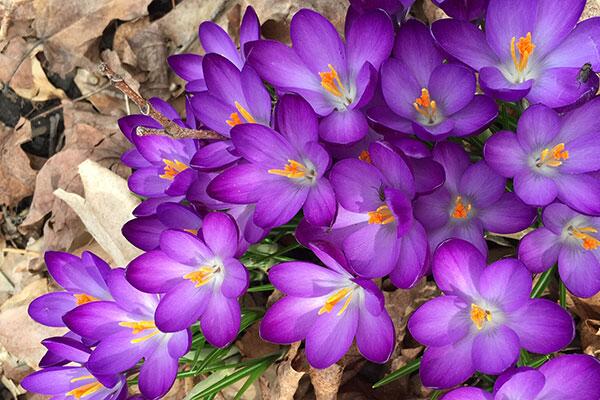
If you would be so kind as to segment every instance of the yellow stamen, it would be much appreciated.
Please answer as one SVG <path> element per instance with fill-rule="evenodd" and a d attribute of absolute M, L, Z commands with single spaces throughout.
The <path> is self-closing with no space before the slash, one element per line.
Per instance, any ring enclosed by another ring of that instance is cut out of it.
<path fill-rule="evenodd" d="M 184 279 L 188 279 L 194 283 L 196 288 L 200 287 L 204 285 L 210 281 L 215 271 L 213 267 L 207 266 L 202 266 L 197 270 L 184 275 Z"/>
<path fill-rule="evenodd" d="M 163 159 L 165 165 L 164 170 L 164 174 L 158 176 L 164 179 L 172 180 L 181 172 L 189 168 L 187 165 L 177 160 L 173 160 Z"/>
<path fill-rule="evenodd" d="M 547 148 L 541 151 L 540 156 L 536 161 L 536 165 L 538 168 L 544 165 L 551 167 L 557 167 L 563 164 L 563 160 L 569 159 L 569 152 L 565 148 L 564 143 L 559 143 L 551 149 Z"/>
<path fill-rule="evenodd" d="M 77 306 L 78 305 L 80 305 L 95 301 L 98 301 L 99 299 L 84 293 L 80 293 L 82 294 L 74 294 L 73 296 L 75 297 Z"/>
<path fill-rule="evenodd" d="M 462 201 L 462 196 L 457 196 L 456 199 L 455 203 L 455 207 L 451 215 L 453 218 L 458 219 L 466 219 L 472 209 L 472 207 L 471 203 L 467 203 L 466 207 Z"/>
<path fill-rule="evenodd" d="M 156 329 L 156 325 L 155 325 L 154 321 L 144 320 L 142 321 L 124 321 L 119 323 L 119 326 L 124 327 L 131 328 L 132 330 L 132 335 L 135 335 L 145 330 L 150 329 Z"/>
<path fill-rule="evenodd" d="M 160 333 L 160 331 L 156 330 L 154 330 L 154 331 L 142 337 L 133 339 L 131 341 L 132 344 L 135 344 L 143 342 L 147 340 Z"/>
<path fill-rule="evenodd" d="M 183 230 L 194 235 L 197 235 L 198 233 L 198 229 L 185 229 Z"/>
<path fill-rule="evenodd" d="M 244 123 L 256 123 L 255 119 L 237 100 L 233 103 L 238 111 L 230 114 L 230 119 L 225 122 L 232 127 Z M 245 122 L 240 118 L 240 114 L 244 118 Z"/>
<path fill-rule="evenodd" d="M 78 400 L 84 397 L 94 393 L 104 387 L 102 384 L 96 381 L 88 384 L 83 385 L 70 391 L 66 393 L 66 396 L 72 396 Z M 84 377 L 76 378 L 70 381 L 74 382 L 83 378 L 88 379 Z"/>
<path fill-rule="evenodd" d="M 527 67 L 528 61 L 536 46 L 532 43 L 531 32 L 528 32 L 525 37 L 520 37 L 515 47 L 516 37 L 512 37 L 510 45 L 510 50 L 512 59 L 516 69 L 519 72 L 521 72 Z M 516 49 L 519 53 L 519 56 L 517 58 Z"/>
<path fill-rule="evenodd" d="M 586 250 L 595 250 L 600 247 L 600 240 L 590 234 L 595 233 L 599 231 L 592 227 L 577 228 L 569 227 L 569 233 L 573 236 L 581 240 L 582 241 L 581 246 Z"/>
<path fill-rule="evenodd" d="M 476 326 L 478 330 L 482 329 L 485 321 L 492 321 L 492 316 L 491 312 L 482 308 L 475 304 L 471 304 L 471 309 L 470 313 L 471 319 Z"/>
<path fill-rule="evenodd" d="M 341 309 L 337 314 L 338 316 L 342 315 L 349 305 L 352 297 L 352 292 L 350 288 L 344 288 L 339 290 L 328 298 L 322 308 L 318 311 L 318 315 L 331 312 L 334 307 L 344 298 L 347 297 Z"/>
<path fill-rule="evenodd" d="M 437 105 L 435 101 L 431 100 L 429 92 L 427 88 L 422 88 L 421 92 L 421 96 L 415 99 L 413 105 L 417 112 L 429 119 L 429 123 L 433 123 L 437 110 Z"/>
<path fill-rule="evenodd" d="M 379 207 L 374 211 L 368 212 L 369 219 L 368 222 L 370 224 L 388 224 L 396 220 L 392 212 L 387 205 L 383 205 Z"/>
<path fill-rule="evenodd" d="M 371 164 L 372 162 L 369 151 L 367 150 L 363 150 L 360 154 L 358 158 L 363 161 L 367 162 L 367 163 Z"/>
<path fill-rule="evenodd" d="M 322 87 L 332 94 L 337 97 L 344 97 L 345 88 L 341 81 L 339 76 L 332 64 L 328 64 L 329 71 L 319 72 L 319 76 L 321 77 L 321 83 Z"/>
<path fill-rule="evenodd" d="M 269 169 L 268 173 L 272 174 L 286 177 L 291 179 L 296 178 L 302 178 L 307 176 L 308 172 L 306 166 L 299 162 L 294 160 L 288 160 L 288 164 L 284 165 L 284 169 Z"/>

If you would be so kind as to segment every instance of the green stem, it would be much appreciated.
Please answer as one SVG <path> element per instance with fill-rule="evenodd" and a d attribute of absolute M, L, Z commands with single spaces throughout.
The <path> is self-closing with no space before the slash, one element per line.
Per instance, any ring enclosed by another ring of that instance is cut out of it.
<path fill-rule="evenodd" d="M 559 279 L 559 300 L 561 307 L 562 307 L 566 309 L 567 307 L 567 293 L 566 288 L 563 281 Z"/>
<path fill-rule="evenodd" d="M 399 369 L 391 373 L 379 381 L 375 383 L 372 387 L 377 388 L 385 385 L 399 378 L 413 373 L 418 371 L 421 362 L 421 358 L 412 361 L 407 364 Z"/>
<path fill-rule="evenodd" d="M 532 290 L 531 294 L 531 298 L 536 298 L 541 297 L 544 291 L 548 286 L 550 281 L 556 270 L 556 266 L 555 266 L 541 274 L 538 280 Z"/>

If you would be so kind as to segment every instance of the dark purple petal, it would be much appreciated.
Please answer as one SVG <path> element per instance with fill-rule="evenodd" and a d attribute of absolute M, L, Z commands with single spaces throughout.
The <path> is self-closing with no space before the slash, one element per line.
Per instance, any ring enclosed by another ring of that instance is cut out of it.
<path fill-rule="evenodd" d="M 238 160 L 239 156 L 234 155 L 229 151 L 233 148 L 231 141 L 227 140 L 223 140 L 208 144 L 209 145 L 204 146 L 197 151 L 191 161 L 191 166 L 202 171 L 218 171 L 223 169 Z"/>
<path fill-rule="evenodd" d="M 387 312 L 383 312 L 376 316 L 373 315 L 364 308 L 360 308 L 358 325 L 356 333 L 356 344 L 361 354 L 370 361 L 378 363 L 384 363 L 388 361 L 394 348 L 395 336 L 393 323 Z"/>
<path fill-rule="evenodd" d="M 72 331 L 85 338 L 100 340 L 110 335 L 123 329 L 118 324 L 120 322 L 129 320 L 129 314 L 121 308 L 115 302 L 101 301 L 84 304 L 67 313 L 63 318 L 65 323 Z"/>
<path fill-rule="evenodd" d="M 233 104 L 227 104 L 225 101 L 214 96 L 210 92 L 206 91 L 194 95 L 191 102 L 197 116 L 208 127 L 226 137 L 229 137 L 231 126 L 227 123 L 235 109 Z"/>
<path fill-rule="evenodd" d="M 342 275 L 355 275 L 352 269 L 348 264 L 347 260 L 340 248 L 328 242 L 320 240 L 315 240 L 306 245 L 319 259 L 324 265 Z"/>
<path fill-rule="evenodd" d="M 130 343 L 136 336 L 132 335 L 131 330 L 127 329 L 119 333 L 110 336 L 101 340 L 92 353 L 87 364 L 88 369 L 95 374 L 113 374 L 123 372 L 128 370 L 135 366 L 141 359 L 147 351 L 152 349 L 155 344 L 155 340 L 148 340 L 137 343 Z M 148 334 L 144 330 L 141 335 Z"/>
<path fill-rule="evenodd" d="M 366 117 L 363 112 L 353 109 L 349 109 L 342 111 L 334 111 L 319 122 L 319 135 L 324 141 L 341 144 L 346 144 L 355 142 L 363 138 L 368 133 L 368 125 Z"/>
<path fill-rule="evenodd" d="M 73 389 L 73 385 L 72 380 L 90 374 L 85 368 L 76 366 L 70 366 L 66 367 L 51 367 L 35 372 L 24 378 L 21 384 L 27 391 L 49 395 L 63 395 Z"/>
<path fill-rule="evenodd" d="M 137 114 L 122 117 L 118 120 L 118 124 L 120 129 L 130 142 L 135 135 L 135 131 L 138 126 L 140 126 L 159 129 L 162 128 L 161 124 L 156 121 L 151 117 Z"/>
<path fill-rule="evenodd" d="M 416 284 L 419 279 L 427 273 L 429 258 L 429 250 L 426 233 L 423 227 L 418 221 L 414 221 L 411 230 L 406 234 L 400 238 L 398 262 L 390 274 L 390 280 L 397 288 L 409 288 Z"/>
<path fill-rule="evenodd" d="M 123 226 L 122 231 L 123 236 L 135 246 L 143 250 L 147 251 L 155 249 L 159 246 L 159 237 L 161 232 L 168 228 L 154 215 L 151 216 L 141 217 L 130 220 Z"/>
<path fill-rule="evenodd" d="M 444 115 L 450 115 L 459 111 L 468 105 L 472 100 L 476 91 L 476 81 L 473 72 L 467 68 L 456 64 L 443 64 L 436 67 L 431 76 L 427 86 L 429 90 L 431 98 L 434 99 L 439 107 L 440 112 Z"/>
<path fill-rule="evenodd" d="M 479 250 L 472 244 L 463 240 L 453 239 L 447 241 L 438 247 L 433 258 L 432 271 L 436 282 L 441 290 L 447 294 L 457 295 L 458 297 L 469 299 L 478 296 L 478 287 L 480 276 L 483 272 L 485 265 L 485 259 Z"/>
<path fill-rule="evenodd" d="M 210 21 L 206 21 L 201 24 L 199 28 L 199 35 L 200 41 L 206 53 L 216 53 L 231 61 L 240 71 L 243 66 L 243 61 L 235 45 L 227 33 L 218 25 Z"/>
<path fill-rule="evenodd" d="M 373 107 L 368 110 L 368 118 L 375 122 L 388 128 L 403 133 L 411 134 L 413 132 L 412 125 L 412 121 L 408 119 L 403 118 L 396 114 L 387 106 L 383 105 L 384 106 L 377 106 Z"/>
<path fill-rule="evenodd" d="M 110 268 L 104 261 L 91 253 L 85 252 L 81 259 L 68 253 L 49 251 L 45 253 L 44 258 L 50 274 L 60 285 L 68 291 L 78 293 L 82 292 L 103 299 L 109 299 L 108 289 L 105 281 L 105 277 Z"/>
<path fill-rule="evenodd" d="M 318 310 L 324 305 L 325 299 L 321 298 L 298 298 L 286 296 L 272 305 L 267 311 L 262 320 L 260 326 L 260 337 L 264 340 L 281 344 L 289 344 L 304 339 L 318 317 Z"/>
<path fill-rule="evenodd" d="M 445 186 L 453 193 L 459 193 L 459 183 L 462 176 L 465 171 L 470 164 L 469 156 L 461 146 L 455 143 L 449 142 L 442 142 L 435 145 L 433 151 L 433 159 L 444 167 L 446 178 Z"/>
<path fill-rule="evenodd" d="M 168 56 L 167 61 L 172 70 L 180 77 L 186 81 L 191 81 L 200 79 L 204 79 L 204 75 L 202 67 L 202 56 L 194 54 L 177 54 Z"/>
<path fill-rule="evenodd" d="M 193 266 L 197 266 L 213 258 L 215 255 L 198 237 L 188 232 L 173 230 L 167 230 L 161 234 L 160 241 L 160 248 L 166 255 L 178 263 Z M 178 268 L 175 264 L 172 268 Z"/>
<path fill-rule="evenodd" d="M 232 140 L 238 152 L 247 160 L 253 163 L 258 164 L 266 169 L 273 168 L 281 168 L 287 163 L 289 159 L 294 159 L 298 160 L 298 153 L 283 136 L 270 128 L 259 124 L 243 124 L 237 126 L 232 129 L 231 134 Z"/>
<path fill-rule="evenodd" d="M 128 185 L 131 191 L 142 196 L 151 197 L 158 197 L 164 194 L 172 181 L 168 179 L 162 178 L 159 176 L 163 173 L 162 169 L 150 167 L 152 168 L 145 168 L 136 170 L 128 179 Z"/>
<path fill-rule="evenodd" d="M 240 46 L 243 51 L 244 45 L 249 42 L 260 39 L 260 22 L 256 13 L 252 6 L 248 6 L 245 11 L 241 22 L 239 36 Z"/>
<path fill-rule="evenodd" d="M 210 344 L 216 347 L 223 347 L 234 341 L 240 328 L 241 313 L 239 304 L 237 300 L 220 296 L 212 296 L 208 305 L 201 319 L 201 326 L 202 332 Z"/>
<path fill-rule="evenodd" d="M 477 134 L 491 124 L 498 114 L 498 107 L 496 103 L 491 97 L 484 95 L 475 95 L 471 101 L 462 109 L 448 117 L 454 121 L 453 136 L 457 136 L 462 137 Z"/>
<path fill-rule="evenodd" d="M 408 323 L 408 328 L 412 336 L 419 342 L 428 346 L 434 346 L 438 347 L 452 344 L 464 338 L 472 327 L 472 323 L 469 317 L 468 308 L 470 306 L 458 297 L 449 295 L 437 297 L 425 303 L 416 310 L 412 315 Z"/>
<path fill-rule="evenodd" d="M 83 364 L 88 360 L 91 350 L 79 341 L 68 337 L 56 337 L 43 340 L 42 343 L 48 350 L 50 352 L 61 357 L 66 360 L 72 361 Z"/>
<path fill-rule="evenodd" d="M 304 144 L 318 140 L 318 118 L 308 103 L 301 97 L 294 95 L 284 95 L 280 100 L 277 106 L 277 128 L 295 148 L 300 149 L 304 147 Z"/>
<path fill-rule="evenodd" d="M 454 121 L 451 119 L 446 119 L 434 125 L 429 125 L 416 122 L 412 124 L 414 133 L 422 140 L 429 141 L 440 141 L 445 139 L 450 136 L 454 128 Z"/>
<path fill-rule="evenodd" d="M 415 218 L 421 222 L 428 230 L 439 228 L 447 224 L 449 220 L 452 203 L 452 199 L 450 193 L 444 188 L 439 188 L 439 189 L 430 194 L 418 197 L 414 203 L 414 212 Z"/>
<path fill-rule="evenodd" d="M 257 202 L 262 195 L 265 184 L 270 184 L 274 180 L 273 176 L 269 174 L 263 169 L 252 164 L 242 164 L 231 167 L 213 179 L 208 186 L 206 190 L 209 195 L 214 198 L 224 202 L 236 204 L 248 204 Z"/>
<path fill-rule="evenodd" d="M 269 184 L 269 186 L 262 189 L 265 195 L 257 202 L 253 220 L 255 224 L 265 229 L 281 225 L 287 223 L 295 216 L 305 203 L 310 190 L 308 186 L 297 185 L 291 182 L 281 180 Z"/>
<path fill-rule="evenodd" d="M 449 388 L 461 383 L 468 379 L 475 371 L 471 355 L 472 353 L 473 340 L 471 336 L 468 336 L 459 342 L 440 347 L 428 347 L 425 351 L 421 362 L 420 371 L 420 377 L 423 385 L 427 387 L 438 389 L 443 388 Z"/>
<path fill-rule="evenodd" d="M 356 76 L 356 75 L 365 62 L 369 62 L 378 71 L 381 63 L 389 57 L 394 41 L 394 31 L 392 23 L 388 15 L 380 10 L 376 10 L 365 14 L 357 18 L 349 28 L 346 33 L 347 60 L 349 69 L 349 76 Z"/>
<path fill-rule="evenodd" d="M 241 79 L 242 90 L 248 110 L 257 122 L 258 123 L 269 125 L 271 120 L 271 97 L 264 84 L 254 69 L 250 65 L 245 65 L 241 72 L 240 80 Z"/>
<path fill-rule="evenodd" d="M 430 157 L 425 157 L 423 158 L 408 158 L 407 161 L 413 173 L 415 184 L 415 191 L 420 194 L 425 194 L 430 193 L 441 186 L 442 186 L 445 180 L 445 172 L 442 166 Z"/>
<path fill-rule="evenodd" d="M 320 226 L 330 225 L 334 218 L 337 204 L 335 194 L 329 181 L 323 178 L 319 180 L 311 187 L 303 207 L 304 215 L 308 222 L 314 225 L 322 225 Z"/>
<path fill-rule="evenodd" d="M 532 224 L 537 216 L 536 209 L 525 204 L 513 193 L 505 192 L 499 200 L 490 206 L 483 209 L 479 210 L 478 217 L 481 221 L 485 230 L 496 233 L 506 234 L 515 233 L 524 230 Z"/>
<path fill-rule="evenodd" d="M 396 189 L 399 189 L 408 196 L 412 198 L 415 192 L 414 183 L 414 178 L 408 165 L 400 155 L 389 146 L 381 142 L 374 142 L 369 148 L 369 152 L 372 164 L 379 169 L 379 170 L 386 179 L 389 186 Z"/>
<path fill-rule="evenodd" d="M 543 227 L 529 233 L 522 238 L 519 244 L 518 253 L 519 258 L 532 273 L 540 273 L 547 270 L 557 262 L 560 249 L 561 249 L 560 236 Z"/>
<path fill-rule="evenodd" d="M 28 308 L 28 312 L 30 317 L 37 322 L 43 325 L 54 327 L 61 327 L 65 326 L 62 317 L 69 311 L 77 306 L 76 298 L 71 293 L 63 292 L 55 292 L 51 293 L 47 293 L 38 297 L 31 302 Z"/>
<path fill-rule="evenodd" d="M 485 93 L 493 97 L 504 101 L 513 102 L 520 100 L 528 94 L 532 86 L 534 81 L 530 79 L 521 83 L 514 83 L 509 81 L 497 67 L 484 67 L 479 70 L 479 82 L 481 87 Z"/>

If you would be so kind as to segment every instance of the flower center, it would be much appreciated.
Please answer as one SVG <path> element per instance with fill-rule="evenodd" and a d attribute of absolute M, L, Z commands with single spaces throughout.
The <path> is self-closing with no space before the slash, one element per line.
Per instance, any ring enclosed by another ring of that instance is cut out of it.
<path fill-rule="evenodd" d="M 491 312 L 482 308 L 475 304 L 471 304 L 471 308 L 470 315 L 471 319 L 477 328 L 478 330 L 482 330 L 484 325 L 485 321 L 492 321 L 492 316 Z"/>
<path fill-rule="evenodd" d="M 415 101 L 413 104 L 417 112 L 427 118 L 429 123 L 433 123 L 437 110 L 437 105 L 435 100 L 431 100 L 429 92 L 427 88 L 421 88 L 421 96 L 415 99 Z"/>
<path fill-rule="evenodd" d="M 202 286 L 209 282 L 219 270 L 219 267 L 207 266 L 203 266 L 196 270 L 191 272 L 183 276 L 184 279 L 187 279 L 195 283 L 195 287 L 197 288 Z"/>
<path fill-rule="evenodd" d="M 368 222 L 370 224 L 378 224 L 383 225 L 391 223 L 395 221 L 395 218 L 392 212 L 387 205 L 383 205 L 379 207 L 374 211 L 368 212 L 369 219 Z"/>
<path fill-rule="evenodd" d="M 464 219 L 468 218 L 470 211 L 471 213 L 472 207 L 471 203 L 467 203 L 465 207 L 465 205 L 462 201 L 462 196 L 457 196 L 455 201 L 455 205 L 453 210 L 451 214 L 452 217 L 456 219 Z"/>
<path fill-rule="evenodd" d="M 238 112 L 231 113 L 229 119 L 225 121 L 229 126 L 233 127 L 240 124 L 247 123 L 256 123 L 256 121 L 252 115 L 237 101 L 234 102 L 236 108 Z M 240 118 L 243 117 L 245 121 Z"/>
<path fill-rule="evenodd" d="M 353 289 L 349 288 L 344 288 L 339 290 L 327 298 L 326 303 L 318 310 L 318 315 L 331 312 L 334 307 L 343 299 L 346 298 L 346 299 L 342 307 L 337 314 L 338 316 L 342 315 L 349 305 L 352 298 Z"/>
<path fill-rule="evenodd" d="M 294 179 L 307 178 L 312 179 L 315 175 L 315 171 L 309 169 L 303 164 L 297 161 L 293 160 L 288 160 L 288 164 L 284 165 L 284 169 L 269 169 L 268 173 L 272 174 L 286 177 L 290 179 Z"/>
<path fill-rule="evenodd" d="M 519 73 L 523 72 L 527 66 L 528 61 L 536 46 L 533 43 L 531 39 L 531 32 L 529 31 L 525 37 L 520 37 L 518 41 L 515 46 L 516 37 L 512 37 L 510 45 L 510 50 L 513 62 L 516 70 Z M 517 50 L 519 54 L 517 57 Z"/>
<path fill-rule="evenodd" d="M 179 173 L 189 168 L 187 165 L 177 160 L 173 160 L 163 159 L 164 165 L 165 163 L 164 169 L 164 173 L 158 177 L 169 180 L 173 180 Z"/>
<path fill-rule="evenodd" d="M 562 165 L 563 161 L 569 159 L 569 152 L 565 148 L 564 143 L 560 143 L 555 146 L 551 149 L 547 148 L 541 151 L 540 156 L 536 160 L 535 166 L 539 168 L 543 166 L 556 167 Z"/>
<path fill-rule="evenodd" d="M 600 247 L 600 240 L 590 234 L 599 232 L 596 228 L 590 227 L 577 228 L 570 226 L 568 229 L 568 233 L 572 236 L 580 240 L 581 240 L 581 246 L 586 250 L 595 250 Z"/>
<path fill-rule="evenodd" d="M 95 301 L 98 301 L 99 299 L 84 293 L 80 293 L 82 294 L 74 294 L 75 300 L 76 298 L 76 303 L 78 306 L 84 304 Z"/>
<path fill-rule="evenodd" d="M 141 321 L 124 321 L 119 323 L 119 327 L 120 326 L 132 329 L 131 335 L 136 335 L 147 330 L 153 330 L 148 334 L 139 338 L 132 339 L 130 343 L 134 344 L 143 342 L 160 333 L 157 329 L 154 321 L 143 320 Z"/>
<path fill-rule="evenodd" d="M 78 387 L 66 393 L 66 396 L 72 396 L 78 400 L 84 397 L 94 393 L 104 387 L 102 384 L 95 380 L 95 378 L 91 375 L 87 375 L 74 378 L 70 381 L 72 383 L 83 380 L 94 379 L 94 382 L 88 383 Z"/>
<path fill-rule="evenodd" d="M 367 150 L 362 150 L 358 157 L 360 160 L 368 163 L 371 164 L 372 162 L 369 151 Z"/>

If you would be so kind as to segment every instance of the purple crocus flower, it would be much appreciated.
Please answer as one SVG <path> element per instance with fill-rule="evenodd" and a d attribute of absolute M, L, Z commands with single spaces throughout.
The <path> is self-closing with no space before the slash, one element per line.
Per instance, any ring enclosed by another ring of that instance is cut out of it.
<path fill-rule="evenodd" d="M 557 400 L 562 399 L 597 400 L 600 396 L 600 362 L 591 356 L 579 354 L 570 354 L 568 355 L 561 355 L 549 361 L 538 369 L 521 368 L 517 369 L 508 376 L 501 376 L 496 383 L 493 394 L 479 388 L 466 387 L 453 390 L 445 395 L 441 400 Z"/>
<path fill-rule="evenodd" d="M 410 20 L 401 26 L 394 45 L 393 56 L 381 66 L 381 86 L 386 105 L 373 107 L 369 111 L 369 117 L 379 124 L 403 133 L 415 134 L 424 140 L 438 141 L 450 136 L 466 136 L 478 133 L 491 123 L 497 115 L 497 105 L 489 96 L 476 94 L 476 81 L 474 73 L 465 67 L 457 64 L 443 64 L 444 56 L 437 48 L 429 30 L 425 25 L 415 20 Z"/>
<path fill-rule="evenodd" d="M 239 33 L 240 37 L 240 49 L 239 52 L 235 44 L 228 34 L 218 25 L 210 21 L 203 22 L 200 26 L 199 31 L 199 38 L 203 48 L 207 54 L 214 53 L 221 55 L 230 61 L 241 71 L 246 60 L 244 49 L 246 43 L 260 39 L 260 24 L 257 15 L 251 6 L 247 7 L 242 20 Z M 175 73 L 187 82 L 186 87 L 186 92 L 197 93 L 207 90 L 207 84 L 202 66 L 203 57 L 195 54 L 180 54 L 170 56 L 166 59 Z"/>
<path fill-rule="evenodd" d="M 318 115 L 324 117 L 319 123 L 319 136 L 326 141 L 336 143 L 351 143 L 359 140 L 367 134 L 368 126 L 366 118 L 361 110 L 372 98 L 377 81 L 377 73 L 382 62 L 388 57 L 392 47 L 394 31 L 389 16 L 381 10 L 371 11 L 356 18 L 346 32 L 346 43 L 342 42 L 334 26 L 320 14 L 307 9 L 302 9 L 293 16 L 291 24 L 292 49 L 276 41 L 265 40 L 251 43 L 248 61 L 263 78 L 281 91 L 298 93 L 308 101 Z"/>
<path fill-rule="evenodd" d="M 439 7 L 448 15 L 459 20 L 472 21 L 482 18 L 485 14 L 489 0 L 433 0 L 434 4 Z"/>
<path fill-rule="evenodd" d="M 350 7 L 348 8 L 348 12 L 346 16 L 346 28 L 359 16 L 377 9 L 382 9 L 394 19 L 396 23 L 402 22 L 405 18 L 415 0 L 350 0 Z"/>
<path fill-rule="evenodd" d="M 167 230 L 160 235 L 160 250 L 150 251 L 139 256 L 130 263 L 127 269 L 127 278 L 137 288 L 149 293 L 165 293 L 156 309 L 156 326 L 164 332 L 176 332 L 187 328 L 200 319 L 202 331 L 208 342 L 217 347 L 223 347 L 229 344 L 236 338 L 240 325 L 240 307 L 237 299 L 245 292 L 248 285 L 248 274 L 245 268 L 235 257 L 238 252 L 238 231 L 234 220 L 226 214 L 216 212 L 205 215 L 202 229 L 196 236 L 189 233 L 175 230 Z"/>
<path fill-rule="evenodd" d="M 41 324 L 53 327 L 64 327 L 63 316 L 69 311 L 80 305 L 95 301 L 112 299 L 106 280 L 111 270 L 109 265 L 91 252 L 84 251 L 80 257 L 67 253 L 61 252 L 47 251 L 44 256 L 48 271 L 52 277 L 65 291 L 47 293 L 37 298 L 30 303 L 28 311 L 32 319 Z"/>
<path fill-rule="evenodd" d="M 585 6 L 585 0 L 572 0 L 558 1 L 548 0 L 530 1 L 508 0 L 490 0 L 486 15 L 485 33 L 466 21 L 447 19 L 436 21 L 432 26 L 433 33 L 440 46 L 451 55 L 479 72 L 479 82 L 483 90 L 494 97 L 507 101 L 517 101 L 524 97 L 531 103 L 541 103 L 553 108 L 564 107 L 576 102 L 583 96 L 595 93 L 598 87 L 598 78 L 593 74 L 585 83 L 579 75 L 584 64 L 590 64 L 593 70 L 600 69 L 600 54 L 597 50 L 600 45 L 600 18 L 591 18 L 576 24 Z"/>
<path fill-rule="evenodd" d="M 179 358 L 190 350 L 191 332 L 187 329 L 172 333 L 165 333 L 157 329 L 154 315 L 160 299 L 156 294 L 142 293 L 126 281 L 124 269 L 119 268 L 111 271 L 108 284 L 115 301 L 97 301 L 82 305 L 64 315 L 64 320 L 69 329 L 81 336 L 98 342 L 85 367 L 97 377 L 114 375 L 130 370 L 143 358 L 144 362 L 141 368 L 139 378 L 139 388 L 144 396 L 151 399 L 156 399 L 167 393 L 176 378 Z"/>
<path fill-rule="evenodd" d="M 539 273 L 549 269 L 558 262 L 559 273 L 567 288 L 578 297 L 591 297 L 600 291 L 600 221 L 600 217 L 591 217 L 579 213 L 562 204 L 556 203 L 545 208 L 543 214 L 544 227 L 539 228 L 523 237 L 519 245 L 519 258 L 531 272 Z"/>
<path fill-rule="evenodd" d="M 476 371 L 488 374 L 499 374 L 516 362 L 521 348 L 531 352 L 543 354 L 557 351 L 570 343 L 575 334 L 574 323 L 570 315 L 556 303 L 543 299 L 530 299 L 532 283 L 531 275 L 520 261 L 510 258 L 497 261 L 486 267 L 486 259 L 472 244 L 458 239 L 451 239 L 439 246 L 433 257 L 432 270 L 436 283 L 445 295 L 432 299 L 417 309 L 408 322 L 408 328 L 416 340 L 428 346 L 422 358 L 420 373 L 422 383 L 426 386 L 436 388 L 448 388 L 463 382 Z"/>
<path fill-rule="evenodd" d="M 245 123 L 256 123 L 269 126 L 271 119 L 271 98 L 260 78 L 251 66 L 245 65 L 240 71 L 232 62 L 217 54 L 207 54 L 203 60 L 203 69 L 208 90 L 197 94 L 191 100 L 195 113 L 203 122 L 206 126 L 226 137 L 230 137 L 230 131 L 232 127 Z M 207 145 L 197 151 L 191 162 L 193 166 L 203 170 L 212 170 L 221 169 L 237 160 L 239 156 L 232 154 L 232 145 L 230 140 L 220 140 Z"/>
<path fill-rule="evenodd" d="M 544 206 L 553 202 L 556 198 L 579 212 L 595 215 L 600 214 L 600 180 L 597 173 L 600 169 L 597 159 L 600 149 L 598 134 L 600 130 L 600 97 L 580 107 L 561 116 L 548 107 L 540 105 L 528 107 L 518 121 L 517 135 L 506 131 L 498 132 L 487 141 L 484 148 L 484 156 L 487 163 L 498 173 L 505 177 L 514 177 L 514 191 L 525 203 L 538 206 Z"/>
<path fill-rule="evenodd" d="M 331 222 L 335 213 L 336 205 L 334 192 L 328 180 L 324 175 L 330 165 L 330 157 L 326 150 L 318 143 L 317 116 L 306 101 L 296 95 L 284 95 L 281 100 L 277 112 L 279 133 L 266 126 L 255 124 L 244 124 L 234 127 L 231 132 L 232 140 L 237 150 L 248 162 L 230 168 L 214 179 L 209 185 L 207 191 L 210 196 L 221 201 L 234 204 L 256 204 L 253 220 L 260 227 L 269 228 L 286 223 L 302 208 L 308 221 L 317 225 L 325 225 Z"/>
<path fill-rule="evenodd" d="M 276 343 L 287 344 L 306 339 L 306 356 L 309 364 L 316 368 L 325 368 L 337 362 L 349 349 L 355 337 L 358 349 L 365 358 L 378 363 L 385 363 L 390 357 L 394 347 L 395 335 L 392 321 L 384 307 L 384 298 L 380 290 L 372 281 L 356 277 L 350 266 L 339 250 L 324 242 L 318 242 L 309 247 L 327 268 L 306 262 L 287 262 L 272 267 L 269 272 L 269 278 L 272 284 L 286 295 L 268 309 L 260 325 L 260 335 L 262 339 Z"/>
<path fill-rule="evenodd" d="M 443 186 L 430 194 L 419 197 L 414 204 L 415 216 L 424 226 L 428 232 L 430 248 L 434 251 L 438 244 L 449 238 L 459 238 L 471 242 L 482 254 L 487 255 L 487 246 L 484 236 L 484 231 L 507 234 L 518 232 L 530 226 L 536 216 L 535 208 L 525 205 L 515 194 L 505 191 L 506 180 L 494 172 L 483 160 L 471 165 L 468 155 L 459 144 L 444 142 L 436 145 L 433 151 L 433 159 L 444 166 L 446 174 L 446 180 Z"/>

